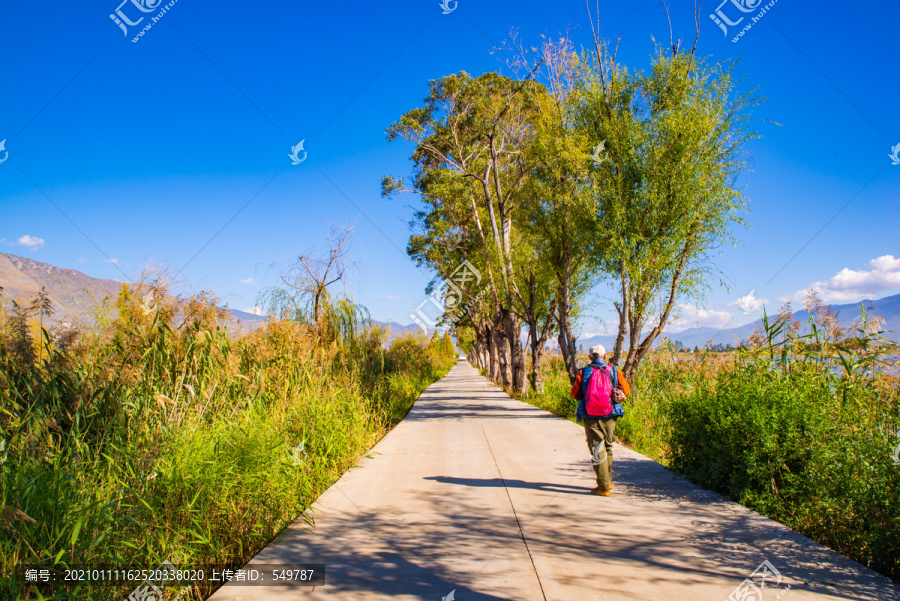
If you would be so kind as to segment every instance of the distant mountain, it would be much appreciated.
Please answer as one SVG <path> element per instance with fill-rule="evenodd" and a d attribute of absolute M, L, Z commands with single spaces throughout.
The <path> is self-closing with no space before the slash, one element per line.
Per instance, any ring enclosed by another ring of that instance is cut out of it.
<path fill-rule="evenodd" d="M 44 322 L 52 325 L 80 320 L 90 322 L 90 315 L 94 308 L 106 298 L 113 300 L 123 284 L 113 280 L 94 278 L 74 269 L 64 269 L 32 259 L 0 252 L 0 282 L 2 301 L 6 303 L 15 300 L 30 300 L 44 286 L 53 305 L 54 315 Z M 232 316 L 226 325 L 232 331 L 248 331 L 266 322 L 269 318 L 233 309 L 228 309 Z"/>
<path fill-rule="evenodd" d="M 900 294 L 877 299 L 866 299 L 856 303 L 830 306 L 839 314 L 839 322 L 846 327 L 861 319 L 860 305 L 866 307 L 869 316 L 877 316 L 886 320 L 882 328 L 894 333 L 888 337 L 900 341 Z M 739 327 L 720 330 L 713 328 L 691 328 L 678 332 L 666 332 L 666 339 L 680 341 L 687 347 L 704 347 L 711 338 L 716 343 L 735 345 L 748 338 L 757 326 L 762 330 L 762 317 L 757 320 Z M 809 312 L 802 310 L 794 312 L 794 319 L 806 326 L 810 317 Z M 775 315 L 770 313 L 769 320 L 774 319 Z"/>
<path fill-rule="evenodd" d="M 44 286 L 56 312 L 49 321 L 50 325 L 80 319 L 90 321 L 90 314 L 94 307 L 105 298 L 114 299 L 122 284 L 114 280 L 94 278 L 76 270 L 60 268 L 46 263 L 10 254 L 0 253 L 0 300 L 7 303 L 18 298 L 30 300 Z M 665 339 L 681 341 L 687 347 L 704 347 L 711 338 L 716 343 L 736 345 L 750 336 L 756 326 L 763 322 L 759 320 L 742 326 L 720 330 L 713 328 L 691 328 L 677 332 L 665 331 Z M 871 314 L 885 319 L 884 329 L 894 332 L 893 338 L 900 341 L 900 298 L 898 294 L 878 299 L 861 301 Z M 268 317 L 234 309 L 228 309 L 232 317 L 226 325 L 231 331 L 242 332 L 252 330 L 268 321 Z M 416 324 L 404 325 L 395 322 L 372 321 L 377 325 L 389 327 L 389 341 L 404 334 L 423 334 L 422 329 Z M 860 317 L 860 302 L 833 306 L 843 325 L 848 326 Z M 592 345 L 601 344 L 612 350 L 616 337 L 610 334 L 577 339 L 576 346 L 586 350 Z M 795 312 L 795 318 L 805 325 L 810 317 L 805 310 Z M 547 341 L 550 347 L 556 347 L 556 338 Z M 430 339 L 435 330 L 429 329 L 424 335 Z"/>
<path fill-rule="evenodd" d="M 388 342 L 402 335 L 409 334 L 414 334 L 423 335 L 430 339 L 434 335 L 435 329 L 429 329 L 424 333 L 420 326 L 413 324 L 407 325 L 403 325 L 396 322 L 382 322 L 373 320 L 372 323 L 379 326 L 389 327 L 390 332 Z"/>
<path fill-rule="evenodd" d="M 66 322 L 87 315 L 100 302 L 106 297 L 114 298 L 122 284 L 113 280 L 93 278 L 73 269 L 65 269 L 30 259 L 0 252 L 0 285 L 3 299 L 7 302 L 18 299 L 30 299 L 45 286 L 55 312 L 49 322 L 53 323 Z"/>
<path fill-rule="evenodd" d="M 7 303 L 14 300 L 30 301 L 44 286 L 53 305 L 54 315 L 44 322 L 51 325 L 82 320 L 90 322 L 90 315 L 94 308 L 106 298 L 114 300 L 123 283 L 114 280 L 94 278 L 74 269 L 64 269 L 32 259 L 0 252 L 0 301 Z M 244 332 L 254 329 L 267 322 L 270 317 L 230 308 L 231 318 L 226 325 L 231 331 Z M 423 334 L 419 325 L 404 325 L 394 322 L 375 322 L 375 324 L 388 327 L 390 331 L 389 340 L 405 334 Z M 430 338 L 435 330 L 430 328 L 424 335 Z"/>
<path fill-rule="evenodd" d="M 860 304 L 866 307 L 870 316 L 877 316 L 885 319 L 884 329 L 894 333 L 887 336 L 900 342 L 900 294 L 877 299 L 868 299 L 855 303 L 830 306 L 839 313 L 839 320 L 842 325 L 849 326 L 860 319 Z M 716 343 L 737 345 L 751 335 L 757 326 L 762 327 L 762 317 L 754 322 L 733 328 L 721 329 L 711 327 L 703 328 L 691 328 L 678 332 L 664 331 L 666 340 L 679 341 L 689 348 L 698 347 L 703 348 L 711 340 Z M 576 342 L 576 347 L 583 347 L 585 353 L 592 345 L 601 344 L 610 351 L 615 343 L 615 335 L 598 335 L 585 338 L 579 338 Z M 794 312 L 794 318 L 805 326 L 808 322 L 810 315 L 807 311 L 802 310 Z M 556 339 L 548 341 L 548 346 L 557 347 Z M 770 321 L 775 317 L 771 314 Z"/>
<path fill-rule="evenodd" d="M 265 315 L 260 315 L 226 307 L 232 316 L 232 320 L 227 327 L 231 330 L 242 333 L 253 330 L 263 325 L 268 322 L 269 317 Z"/>

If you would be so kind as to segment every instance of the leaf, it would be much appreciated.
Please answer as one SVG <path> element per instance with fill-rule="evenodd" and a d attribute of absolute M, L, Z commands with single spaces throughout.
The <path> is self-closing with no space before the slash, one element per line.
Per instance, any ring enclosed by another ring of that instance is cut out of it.
<path fill-rule="evenodd" d="M 72 534 L 70 538 L 70 543 L 73 547 L 78 537 L 85 518 L 85 514 L 80 514 L 74 526 Z"/>

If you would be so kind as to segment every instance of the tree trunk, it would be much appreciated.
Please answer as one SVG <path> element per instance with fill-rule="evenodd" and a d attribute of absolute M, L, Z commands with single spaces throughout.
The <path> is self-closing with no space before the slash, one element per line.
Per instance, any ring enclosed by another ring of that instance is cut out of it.
<path fill-rule="evenodd" d="M 530 383 L 533 391 L 537 394 L 542 394 L 544 391 L 544 387 L 541 368 L 541 362 L 543 354 L 543 343 L 532 341 L 531 350 L 532 363 L 530 377 Z"/>
<path fill-rule="evenodd" d="M 500 384 L 504 387 L 509 387 L 510 383 L 510 372 L 509 352 L 504 328 L 502 323 L 497 323 L 492 329 L 492 341 L 493 351 L 497 358 L 495 363 L 496 371 L 492 378 L 495 382 Z"/>
<path fill-rule="evenodd" d="M 549 308 L 543 327 L 539 327 L 533 310 L 528 321 L 530 346 L 532 360 L 529 378 L 532 388 L 536 393 L 540 394 L 544 392 L 544 388 L 541 367 L 541 362 L 547 340 L 551 330 L 552 325 L 557 319 L 556 313 L 557 303 L 555 298 Z"/>
<path fill-rule="evenodd" d="M 486 370 L 487 376 L 494 381 L 498 381 L 500 369 L 499 366 L 499 359 L 495 336 L 493 330 L 489 328 L 487 342 L 488 364 L 488 370 Z"/>
<path fill-rule="evenodd" d="M 506 337 L 509 345 L 510 353 L 510 380 L 513 392 L 519 394 L 523 394 L 525 387 L 525 374 L 526 376 L 525 353 L 522 345 L 521 336 L 521 319 L 511 311 L 505 310 L 504 322 L 506 326 Z"/>
<path fill-rule="evenodd" d="M 571 331 L 569 316 L 571 309 L 570 295 L 571 279 L 569 255 L 568 248 L 565 248 L 563 258 L 565 265 L 559 284 L 558 293 L 558 318 L 559 334 L 558 339 L 561 353 L 570 379 L 570 383 L 574 383 L 577 373 L 577 355 L 574 338 Z"/>
<path fill-rule="evenodd" d="M 476 328 L 475 331 L 475 339 L 474 348 L 471 354 L 470 362 L 471 362 L 480 370 L 484 370 L 483 359 L 483 351 L 484 341 L 480 329 Z"/>
<path fill-rule="evenodd" d="M 612 357 L 610 363 L 617 366 L 620 364 L 621 355 L 626 334 L 626 327 L 630 319 L 631 309 L 631 304 L 630 291 L 628 279 L 624 269 L 624 264 L 621 260 L 619 263 L 620 273 L 620 280 L 622 288 L 622 304 L 613 303 L 619 315 L 619 326 L 615 343 L 614 352 Z"/>

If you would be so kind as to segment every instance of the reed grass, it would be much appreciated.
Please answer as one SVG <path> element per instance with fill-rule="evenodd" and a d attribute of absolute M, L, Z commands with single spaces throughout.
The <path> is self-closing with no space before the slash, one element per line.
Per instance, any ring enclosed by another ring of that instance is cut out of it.
<path fill-rule="evenodd" d="M 204 293 L 180 302 L 168 295 L 164 284 L 137 290 L 123 287 L 114 304 L 95 319 L 95 328 L 47 330 L 41 323 L 52 307 L 19 303 L 0 310 L 0 429 L 5 453 L 0 472 L 0 599 L 123 599 L 133 587 L 62 587 L 24 582 L 16 567 L 36 563 L 59 571 L 67 567 L 111 564 L 153 568 L 164 561 L 187 566 L 239 565 L 260 550 L 404 416 L 423 389 L 448 371 L 454 357 L 422 338 L 402 337 L 386 348 L 387 331 L 369 327 L 354 304 L 339 300 L 329 306 L 327 324 L 312 324 L 278 320 L 236 339 L 221 326 L 224 315 L 215 298 Z M 213 589 L 198 584 L 183 599 L 204 599 Z"/>
<path fill-rule="evenodd" d="M 895 465 L 891 451 L 900 445 L 900 392 L 897 375 L 898 348 L 863 310 L 859 321 L 848 332 L 835 328 L 818 311 L 803 333 L 788 312 L 771 320 L 767 317 L 746 348 L 729 354 L 704 353 L 692 360 L 676 361 L 673 347 L 656 350 L 640 365 L 625 416 L 618 419 L 617 434 L 622 442 L 708 489 L 712 489 L 900 582 L 900 466 Z M 574 421 L 575 405 L 561 358 L 549 359 L 547 393 L 524 400 Z"/>

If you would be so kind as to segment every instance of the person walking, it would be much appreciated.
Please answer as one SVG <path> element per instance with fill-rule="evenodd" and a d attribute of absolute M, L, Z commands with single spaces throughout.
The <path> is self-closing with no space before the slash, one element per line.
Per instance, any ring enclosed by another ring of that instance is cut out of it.
<path fill-rule="evenodd" d="M 617 418 L 624 414 L 624 408 L 621 403 L 630 392 L 630 386 L 626 379 L 619 374 L 617 368 L 606 363 L 606 348 L 598 344 L 589 348 L 589 364 L 579 370 L 571 391 L 572 397 L 579 401 L 575 419 L 583 422 L 588 446 L 591 452 L 593 469 L 596 475 L 597 487 L 590 490 L 593 495 L 610 496 L 613 488 L 612 475 L 613 445 Z"/>

